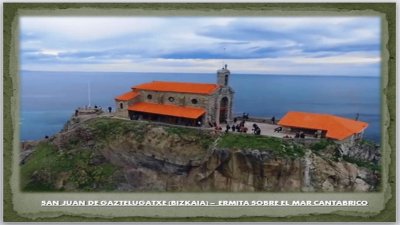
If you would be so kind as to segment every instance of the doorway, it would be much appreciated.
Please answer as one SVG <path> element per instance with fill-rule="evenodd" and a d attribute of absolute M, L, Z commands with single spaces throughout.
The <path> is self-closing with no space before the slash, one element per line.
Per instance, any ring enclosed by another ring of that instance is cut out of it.
<path fill-rule="evenodd" d="M 225 123 L 228 117 L 228 106 L 229 101 L 227 97 L 223 97 L 221 100 L 220 104 L 219 121 L 221 123 Z"/>

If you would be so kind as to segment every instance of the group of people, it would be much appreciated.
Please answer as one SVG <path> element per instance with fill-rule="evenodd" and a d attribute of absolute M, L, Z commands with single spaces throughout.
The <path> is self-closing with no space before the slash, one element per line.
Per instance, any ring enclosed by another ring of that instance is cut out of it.
<path fill-rule="evenodd" d="M 240 117 L 235 117 L 233 120 L 233 124 L 230 125 L 226 120 L 225 122 L 227 123 L 225 129 L 225 133 L 227 133 L 231 131 L 233 132 L 246 133 L 248 132 L 248 128 L 244 125 L 249 118 L 249 113 L 247 113 L 243 112 L 241 119 Z M 255 135 L 261 135 L 261 129 L 255 122 L 252 126 L 252 133 Z M 215 132 L 220 131 L 223 129 L 215 123 L 216 122 L 212 123 L 209 121 L 208 123 L 211 127 L 215 127 Z M 278 127 L 274 129 L 274 132 L 279 132 L 283 131 L 283 127 Z M 276 120 L 275 116 L 272 116 L 271 119 L 272 124 L 276 124 Z M 238 118 L 243 120 L 238 123 Z M 300 133 L 299 136 L 300 138 Z"/>
<path fill-rule="evenodd" d="M 244 120 L 242 121 L 238 124 L 234 123 L 231 127 L 228 123 L 226 126 L 225 134 L 226 133 L 228 133 L 230 129 L 231 130 L 233 131 L 231 132 L 236 132 L 247 133 L 248 129 L 245 125 L 245 121 Z"/>
<path fill-rule="evenodd" d="M 245 126 L 246 120 L 247 119 L 243 119 L 240 123 L 236 123 L 239 121 L 235 117 L 232 125 L 227 124 L 226 126 L 225 133 L 228 133 L 231 129 L 232 131 L 233 132 L 246 133 L 248 132 L 248 128 Z M 261 135 L 261 131 L 260 127 L 256 124 L 255 123 L 252 125 L 253 129 L 252 127 L 253 134 L 257 135 Z M 248 119 L 248 114 L 246 114 L 245 115 Z"/>
<path fill-rule="evenodd" d="M 102 110 L 102 107 L 100 106 L 95 105 L 94 108 L 97 109 Z M 107 108 L 109 113 L 113 112 L 112 111 L 112 107 L 110 106 Z"/>
<path fill-rule="evenodd" d="M 305 136 L 304 132 L 300 131 L 301 132 L 296 132 L 295 134 L 295 138 L 305 138 Z"/>
<path fill-rule="evenodd" d="M 300 131 L 301 132 L 296 132 L 294 138 L 300 138 L 304 139 L 305 137 L 305 136 L 304 132 Z M 290 139 L 294 137 L 287 135 L 286 135 L 282 137 L 285 138 L 289 138 Z"/>

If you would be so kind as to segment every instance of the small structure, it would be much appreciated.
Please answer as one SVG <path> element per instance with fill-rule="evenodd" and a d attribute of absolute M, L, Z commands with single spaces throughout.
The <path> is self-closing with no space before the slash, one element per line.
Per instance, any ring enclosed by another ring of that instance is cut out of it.
<path fill-rule="evenodd" d="M 85 107 L 83 108 L 80 107 L 75 110 L 75 116 L 90 115 L 98 115 L 104 112 L 101 110 L 103 109 L 99 108 Z"/>
<path fill-rule="evenodd" d="M 362 139 L 364 131 L 368 126 L 368 124 L 364 122 L 337 116 L 328 114 L 322 114 L 302 112 L 292 112 L 294 111 L 288 113 L 277 123 L 281 126 L 287 131 L 294 132 L 302 132 L 306 135 L 311 135 L 318 138 L 325 138 L 333 140 L 336 142 L 353 142 Z"/>
<path fill-rule="evenodd" d="M 116 115 L 122 117 L 138 120 L 149 120 L 183 125 L 200 126 L 218 125 L 227 121 L 231 121 L 232 115 L 233 90 L 229 85 L 229 80 L 230 72 L 225 64 L 225 67 L 217 71 L 217 83 L 200 83 L 178 82 L 155 81 L 134 86 L 131 91 L 119 96 L 115 98 L 116 106 Z"/>

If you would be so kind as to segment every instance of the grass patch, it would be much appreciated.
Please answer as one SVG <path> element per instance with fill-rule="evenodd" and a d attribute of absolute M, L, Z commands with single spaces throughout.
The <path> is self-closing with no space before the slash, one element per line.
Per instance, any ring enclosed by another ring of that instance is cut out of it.
<path fill-rule="evenodd" d="M 111 178 L 117 167 L 107 162 L 104 162 L 94 166 L 91 161 L 95 155 L 95 151 L 88 149 L 74 149 L 64 152 L 57 151 L 55 146 L 48 143 L 42 143 L 37 146 L 36 150 L 29 158 L 24 165 L 21 165 L 21 187 L 23 191 L 33 191 L 37 192 L 44 191 L 57 191 L 55 185 L 57 180 L 62 172 L 70 174 L 67 181 L 80 190 L 88 191 L 95 190 L 110 190 L 114 188 Z"/>
<path fill-rule="evenodd" d="M 144 135 L 146 128 L 147 123 L 144 122 L 128 121 L 118 119 L 106 118 L 96 118 L 88 123 L 93 132 L 97 138 L 106 140 L 111 139 L 119 135 L 125 135 L 129 133 L 134 132 L 135 136 L 134 137 L 139 141 L 144 140 Z"/>
<path fill-rule="evenodd" d="M 187 128 L 175 127 L 165 127 L 165 131 L 170 134 L 176 134 L 180 136 L 193 133 L 194 129 Z"/>
<path fill-rule="evenodd" d="M 316 143 L 314 143 L 310 146 L 311 150 L 315 151 L 319 151 L 324 149 L 328 146 L 332 144 L 334 142 L 327 140 L 322 140 Z"/>
<path fill-rule="evenodd" d="M 302 146 L 286 142 L 279 138 L 252 135 L 236 134 L 229 133 L 222 136 L 220 141 L 219 141 L 217 146 L 221 148 L 251 149 L 257 149 L 261 151 L 271 151 L 280 156 L 286 156 L 291 158 L 295 158 L 304 156 L 305 150 Z"/>
<path fill-rule="evenodd" d="M 36 151 L 30 156 L 29 160 L 27 160 L 25 164 L 21 165 L 20 176 L 21 180 L 21 186 L 26 187 L 30 190 L 39 191 L 47 191 L 52 189 L 52 186 L 50 182 L 31 182 L 31 177 L 35 172 L 38 173 L 45 173 L 45 168 L 52 168 L 56 167 L 58 158 L 55 146 L 51 145 L 47 143 L 41 143 L 37 147 Z"/>
<path fill-rule="evenodd" d="M 142 121 L 131 121 L 109 118 L 97 118 L 92 120 L 88 123 L 93 133 L 96 137 L 96 140 L 106 140 L 104 141 L 112 140 L 120 136 L 126 135 L 130 133 L 134 134 L 132 137 L 136 139 L 138 142 L 142 142 L 149 128 L 150 123 Z M 204 130 L 198 129 L 181 127 L 177 127 L 158 125 L 153 125 L 162 127 L 168 134 L 174 134 L 178 135 L 181 139 L 187 140 L 192 139 L 199 143 L 204 149 L 208 149 L 211 145 L 215 139 L 210 132 Z"/>
<path fill-rule="evenodd" d="M 170 134 L 175 134 L 179 136 L 180 138 L 185 139 L 190 139 L 194 140 L 200 144 L 204 149 L 209 149 L 216 138 L 212 136 L 211 132 L 199 129 L 192 128 L 176 127 L 164 127 L 165 131 Z"/>

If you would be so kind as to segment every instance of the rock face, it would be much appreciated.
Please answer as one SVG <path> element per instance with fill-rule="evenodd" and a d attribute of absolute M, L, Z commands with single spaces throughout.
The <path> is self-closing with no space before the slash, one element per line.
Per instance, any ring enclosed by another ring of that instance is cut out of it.
<path fill-rule="evenodd" d="M 358 143 L 354 144 L 356 145 L 343 144 L 339 145 L 339 151 L 342 156 L 345 156 L 357 159 L 364 161 L 368 161 L 376 163 L 379 163 L 381 157 L 380 148 L 374 144 L 372 143 L 365 143 L 362 142 Z"/>
<path fill-rule="evenodd" d="M 139 122 L 125 121 L 108 126 L 111 119 L 91 119 L 79 126 L 68 127 L 58 134 L 48 140 L 48 144 L 53 145 L 57 154 L 75 154 L 76 149 L 85 149 L 97 153 L 90 156 L 88 164 L 99 165 L 103 163 L 109 163 L 117 168 L 109 177 L 113 183 L 112 190 L 120 191 L 203 191 L 255 192 L 268 191 L 289 192 L 374 191 L 378 188 L 380 178 L 379 171 L 367 166 L 362 167 L 354 163 L 344 160 L 342 156 L 350 158 L 356 157 L 360 160 L 378 160 L 379 150 L 370 146 L 365 148 L 361 145 L 355 150 L 351 147 L 336 145 L 331 145 L 323 150 L 316 152 L 304 146 L 305 155 L 297 157 L 287 157 L 277 154 L 273 150 L 226 148 L 218 147 L 218 141 L 224 137 L 207 130 L 198 130 L 190 128 L 174 128 Z M 50 185 L 56 190 L 79 191 L 79 185 L 74 184 L 72 172 L 59 170 Z M 34 171 L 27 179 L 33 180 L 39 177 L 40 171 Z M 93 183 L 94 190 L 101 190 L 101 183 Z M 46 176 L 51 176 L 49 170 L 44 170 Z M 24 161 L 30 162 L 30 157 Z M 127 125 L 122 123 L 132 123 Z"/>

